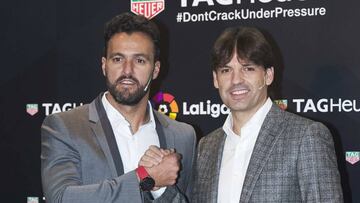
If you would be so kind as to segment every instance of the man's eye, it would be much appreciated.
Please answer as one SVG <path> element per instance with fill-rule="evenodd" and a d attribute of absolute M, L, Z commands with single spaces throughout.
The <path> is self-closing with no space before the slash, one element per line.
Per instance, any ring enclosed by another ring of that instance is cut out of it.
<path fill-rule="evenodd" d="M 222 68 L 220 69 L 220 73 L 224 74 L 222 73 L 228 73 L 230 71 L 229 68 Z"/>
<path fill-rule="evenodd" d="M 122 61 L 122 58 L 120 57 L 113 57 L 112 60 L 113 62 L 117 63 Z"/>
<path fill-rule="evenodd" d="M 144 64 L 146 61 L 145 60 L 141 58 L 137 58 L 136 61 L 136 62 L 140 64 Z"/>
<path fill-rule="evenodd" d="M 243 67 L 243 70 L 246 72 L 255 71 L 255 68 L 251 66 L 245 66 L 247 67 Z"/>

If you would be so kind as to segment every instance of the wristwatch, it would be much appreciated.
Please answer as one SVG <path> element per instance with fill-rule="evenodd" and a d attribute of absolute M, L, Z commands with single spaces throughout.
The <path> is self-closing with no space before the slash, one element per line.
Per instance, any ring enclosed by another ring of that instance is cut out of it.
<path fill-rule="evenodd" d="M 143 166 L 139 166 L 136 170 L 136 172 L 138 176 L 140 179 L 140 189 L 143 191 L 149 191 L 153 189 L 155 185 L 155 182 L 153 178 L 148 174 L 146 170 Z"/>

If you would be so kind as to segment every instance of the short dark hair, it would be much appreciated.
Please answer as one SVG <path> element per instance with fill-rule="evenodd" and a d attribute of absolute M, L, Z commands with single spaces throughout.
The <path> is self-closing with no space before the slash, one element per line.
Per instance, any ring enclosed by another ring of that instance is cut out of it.
<path fill-rule="evenodd" d="M 127 12 L 116 16 L 109 21 L 105 24 L 104 35 L 104 43 L 105 41 L 104 50 L 104 56 L 105 58 L 107 55 L 108 41 L 116 34 L 124 32 L 124 33 L 131 34 L 135 32 L 140 32 L 145 34 L 150 37 L 153 42 L 154 46 L 154 57 L 155 61 L 160 60 L 160 34 L 159 30 L 157 26 L 154 22 L 150 21 L 142 15 L 135 15 Z"/>
<path fill-rule="evenodd" d="M 217 39 L 214 44 L 211 56 L 212 70 L 215 71 L 219 68 L 224 66 L 231 61 L 231 59 L 236 52 L 238 57 L 245 60 L 249 60 L 257 65 L 262 65 L 265 69 L 273 67 L 274 63 L 274 55 L 271 47 L 269 43 L 261 32 L 257 28 L 249 27 L 233 27 L 225 29 Z"/>

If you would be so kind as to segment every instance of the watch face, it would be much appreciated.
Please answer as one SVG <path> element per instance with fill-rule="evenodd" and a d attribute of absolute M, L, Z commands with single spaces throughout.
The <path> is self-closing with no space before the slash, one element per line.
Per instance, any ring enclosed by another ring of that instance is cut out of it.
<path fill-rule="evenodd" d="M 154 179 L 153 179 L 150 177 L 145 177 L 140 183 L 140 188 L 144 191 L 148 191 L 152 190 L 155 185 L 155 183 Z"/>

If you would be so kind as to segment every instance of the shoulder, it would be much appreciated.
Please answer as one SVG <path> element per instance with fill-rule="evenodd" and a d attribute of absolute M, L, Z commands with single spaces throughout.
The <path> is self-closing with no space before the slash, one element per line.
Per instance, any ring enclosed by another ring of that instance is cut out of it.
<path fill-rule="evenodd" d="M 309 125 L 313 122 L 315 122 L 313 120 L 309 119 L 291 112 L 280 109 L 277 105 L 273 103 L 272 106 L 266 116 L 264 122 L 265 125 L 268 125 L 266 124 L 272 125 L 276 124 L 283 123 L 291 124 L 291 126 L 305 125 Z"/>
<path fill-rule="evenodd" d="M 282 110 L 275 104 L 273 104 L 264 121 L 264 123 L 265 127 L 274 128 L 280 124 L 285 124 L 286 128 L 295 129 L 305 129 L 312 126 L 319 126 L 322 128 L 326 127 L 321 123 L 297 114 Z"/>
<path fill-rule="evenodd" d="M 269 123 L 273 123 L 272 128 L 276 128 L 276 124 L 274 123 L 279 122 L 283 122 L 283 127 L 287 135 L 291 137 L 299 137 L 302 139 L 306 138 L 310 138 L 326 140 L 332 140 L 332 138 L 331 134 L 329 130 L 323 123 L 307 118 L 303 116 L 279 109 L 277 110 L 280 116 L 279 117 L 273 116 L 273 112 L 268 114 L 271 119 L 278 120 L 273 122 L 269 122 Z M 272 108 L 276 108 L 278 107 L 274 107 Z"/>
<path fill-rule="evenodd" d="M 89 127 L 88 109 L 88 105 L 83 105 L 83 106 L 64 112 L 52 114 L 46 117 L 43 122 L 41 127 L 41 131 L 42 143 L 48 143 L 53 146 L 51 147 L 62 146 L 65 142 L 67 146 L 71 146 L 73 149 L 77 148 L 77 140 L 80 140 L 88 136 L 90 128 Z"/>
<path fill-rule="evenodd" d="M 85 104 L 85 105 L 80 106 L 68 111 L 57 113 L 51 114 L 46 117 L 43 122 L 43 125 L 52 125 L 61 124 L 65 125 L 77 123 L 90 120 L 89 119 L 89 104 Z"/>
<path fill-rule="evenodd" d="M 285 122 L 287 122 L 289 127 L 291 128 L 292 127 L 300 128 L 308 130 L 323 131 L 328 131 L 328 128 L 322 123 L 318 121 L 313 120 L 300 115 L 295 114 L 290 112 L 284 111 L 284 118 Z"/>
<path fill-rule="evenodd" d="M 291 112 L 280 110 L 283 111 L 284 119 L 287 122 L 292 124 L 293 125 L 305 125 L 307 126 L 312 124 L 316 122 L 312 120 L 303 116 L 295 114 Z"/>

